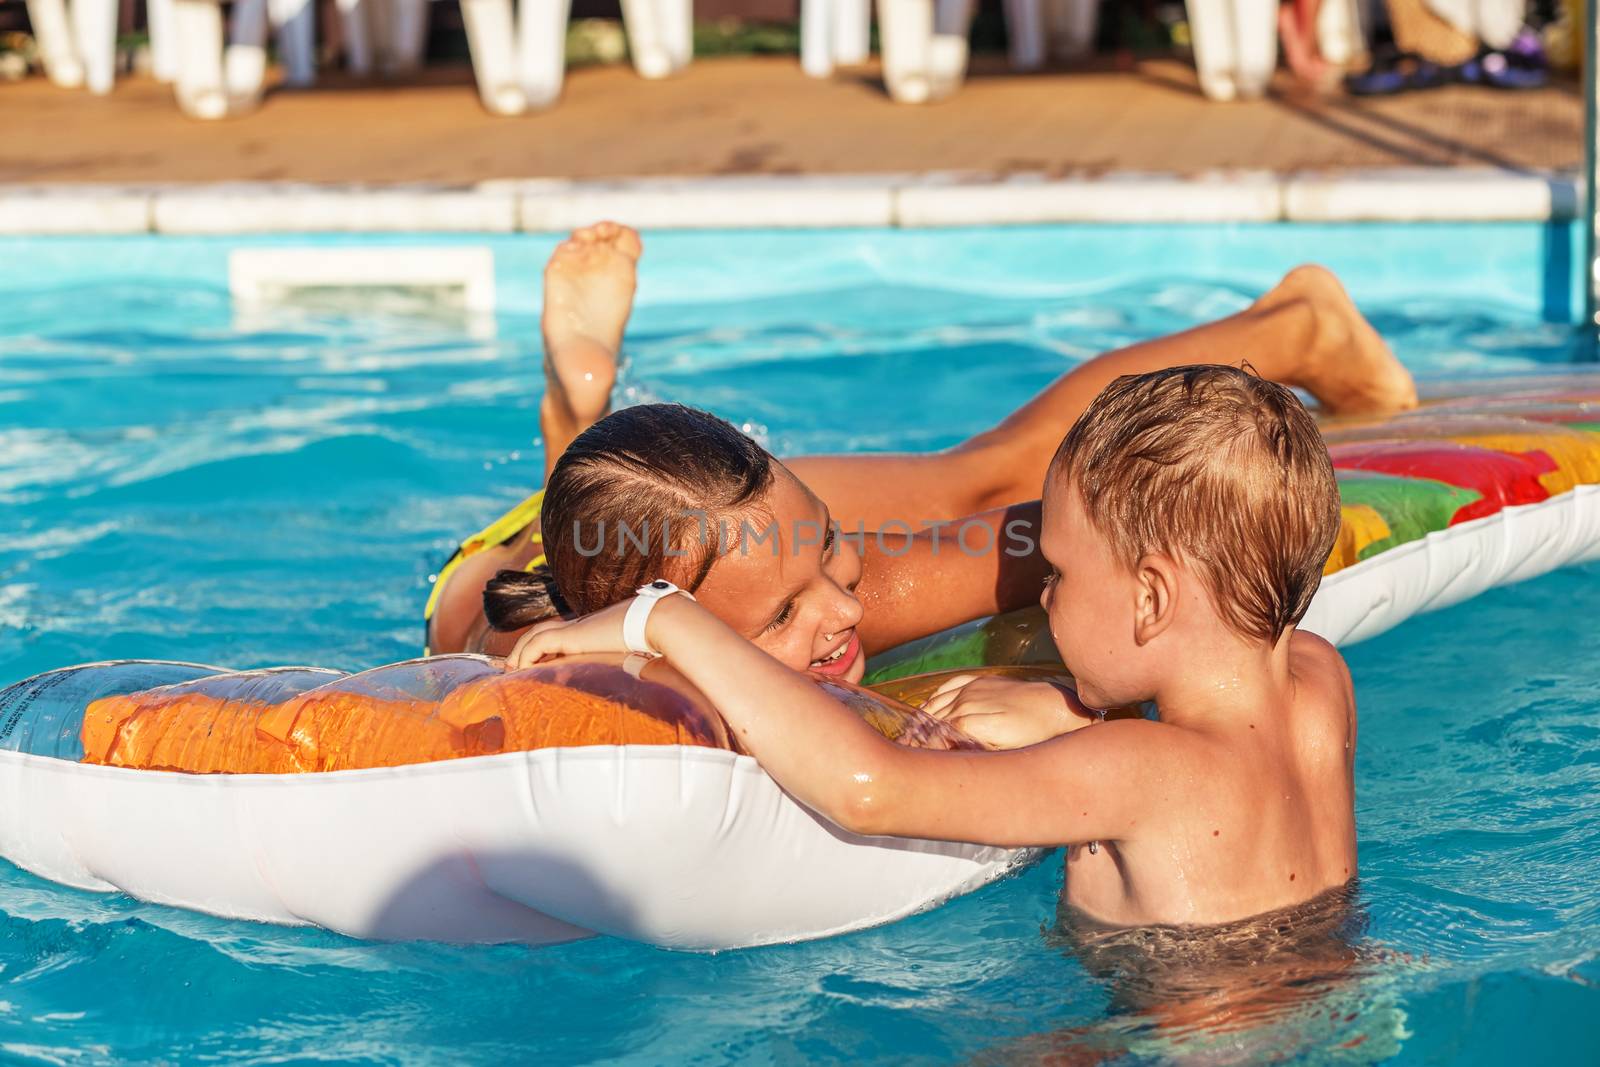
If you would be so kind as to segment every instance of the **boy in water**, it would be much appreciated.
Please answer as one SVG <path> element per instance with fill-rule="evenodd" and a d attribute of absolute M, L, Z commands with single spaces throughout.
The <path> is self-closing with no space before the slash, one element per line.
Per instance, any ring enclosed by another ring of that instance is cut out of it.
<path fill-rule="evenodd" d="M 561 655 L 638 650 L 641 640 L 709 697 L 750 752 L 793 796 L 855 833 L 967 841 L 1002 846 L 1067 845 L 1066 904 L 1097 920 L 1120 925 L 1224 923 L 1295 904 L 1350 881 L 1356 869 L 1352 766 L 1357 731 L 1349 673 L 1330 644 L 1294 629 L 1310 604 L 1339 525 L 1338 495 L 1326 449 L 1310 415 L 1289 390 L 1231 367 L 1190 366 L 1119 378 L 1100 395 L 1063 441 L 1046 475 L 1040 549 L 1052 569 L 1043 596 L 1053 638 L 1087 705 L 1101 708 L 1155 701 L 1161 718 L 1099 722 L 1071 712 L 1058 689 L 1022 683 L 975 685 L 946 694 L 936 710 L 949 717 L 1000 716 L 1027 747 L 997 752 L 930 752 L 894 746 L 800 673 L 777 662 L 686 595 L 649 596 L 623 628 L 636 597 L 577 620 L 540 623 L 521 640 L 511 658 L 514 667 Z"/>

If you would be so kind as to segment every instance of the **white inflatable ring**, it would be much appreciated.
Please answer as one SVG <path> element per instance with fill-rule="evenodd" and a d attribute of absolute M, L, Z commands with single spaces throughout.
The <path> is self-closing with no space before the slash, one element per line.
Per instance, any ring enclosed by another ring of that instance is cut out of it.
<path fill-rule="evenodd" d="M 81 889 L 124 892 L 142 899 L 239 919 L 318 926 L 360 938 L 545 943 L 604 933 L 679 949 L 719 949 L 821 937 L 895 920 L 995 880 L 1031 858 L 1032 853 L 952 843 L 862 838 L 841 831 L 792 800 L 747 755 L 684 745 L 606 745 L 523 751 L 393 767 L 292 774 L 189 774 L 82 763 L 76 741 L 83 708 L 99 696 L 162 684 L 257 684 L 275 677 L 353 690 L 383 685 L 385 673 L 421 669 L 472 674 L 497 669 L 481 657 L 449 655 L 352 676 L 300 670 L 217 674 L 212 667 L 132 661 L 53 671 L 0 691 L 0 855 L 42 877 Z"/>

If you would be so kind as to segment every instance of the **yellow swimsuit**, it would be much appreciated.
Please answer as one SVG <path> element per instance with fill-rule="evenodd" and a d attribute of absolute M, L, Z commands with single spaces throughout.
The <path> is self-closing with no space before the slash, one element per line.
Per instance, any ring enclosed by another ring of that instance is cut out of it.
<path fill-rule="evenodd" d="M 424 610 L 424 655 L 431 654 L 427 646 L 427 635 L 432 616 L 446 581 L 456 567 L 463 561 L 487 547 L 504 544 L 519 531 L 539 519 L 544 492 L 541 488 L 481 531 L 464 541 L 441 569 L 434 584 Z M 546 561 L 542 552 L 527 563 L 523 570 L 531 571 Z M 530 536 L 530 543 L 542 545 L 542 533 L 536 529 Z"/>

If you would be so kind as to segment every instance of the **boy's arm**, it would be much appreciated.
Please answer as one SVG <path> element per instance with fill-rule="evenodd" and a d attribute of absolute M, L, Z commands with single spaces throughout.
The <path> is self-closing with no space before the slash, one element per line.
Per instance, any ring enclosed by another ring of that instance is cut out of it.
<path fill-rule="evenodd" d="M 722 713 L 742 745 L 784 788 L 825 817 L 855 833 L 965 841 L 1000 846 L 1054 845 L 1124 837 L 1138 814 L 1139 801 L 1151 799 L 1171 728 L 1139 720 L 1102 724 L 1026 749 L 1007 752 L 950 752 L 910 749 L 890 743 L 846 707 L 824 694 L 810 679 L 775 662 L 694 603 L 675 596 L 662 603 L 650 620 L 649 639 Z"/>
<path fill-rule="evenodd" d="M 1008 752 L 937 752 L 904 748 L 891 743 L 802 674 L 784 667 L 686 597 L 670 596 L 655 606 L 646 629 L 650 643 L 718 708 L 742 744 L 787 791 L 830 820 L 855 833 L 955 840 L 1002 846 L 1051 845 L 1122 838 L 1174 774 L 1180 755 L 1172 728 L 1139 720 L 1101 724 L 1027 749 Z M 546 657 L 622 650 L 621 625 L 629 601 L 578 621 L 542 623 L 520 642 L 511 666 L 528 666 Z"/>
<path fill-rule="evenodd" d="M 1049 568 L 1038 550 L 1040 502 L 1032 501 L 957 519 L 941 525 L 937 531 L 867 533 L 859 545 L 863 558 L 863 575 L 857 591 L 865 610 L 857 631 L 867 652 L 877 652 L 964 622 L 1036 603 Z"/>

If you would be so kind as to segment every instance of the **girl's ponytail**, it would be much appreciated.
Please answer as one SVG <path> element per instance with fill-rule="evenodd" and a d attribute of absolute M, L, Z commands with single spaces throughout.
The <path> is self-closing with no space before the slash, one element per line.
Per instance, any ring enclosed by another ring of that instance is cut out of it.
<path fill-rule="evenodd" d="M 484 593 L 484 610 L 490 625 L 498 632 L 517 630 L 547 619 L 559 617 L 570 613 L 558 593 L 553 572 L 548 563 L 542 563 L 531 571 L 501 570 L 487 583 Z"/>

